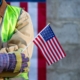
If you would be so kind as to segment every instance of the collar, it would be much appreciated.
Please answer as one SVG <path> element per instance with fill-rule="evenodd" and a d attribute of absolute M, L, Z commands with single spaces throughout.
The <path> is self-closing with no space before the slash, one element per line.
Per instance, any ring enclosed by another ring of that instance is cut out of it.
<path fill-rule="evenodd" d="M 3 17 L 5 12 L 5 10 L 7 6 L 7 4 L 5 0 L 3 0 L 3 2 L 0 8 L 0 16 Z"/>

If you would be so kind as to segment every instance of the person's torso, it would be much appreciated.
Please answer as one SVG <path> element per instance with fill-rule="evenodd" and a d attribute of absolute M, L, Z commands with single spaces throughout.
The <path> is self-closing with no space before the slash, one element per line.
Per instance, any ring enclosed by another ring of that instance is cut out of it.
<path fill-rule="evenodd" d="M 4 17 L 0 17 L 0 49 L 4 47 L 7 47 L 7 42 L 8 40 L 4 42 L 3 43 L 1 33 L 3 26 L 2 24 L 4 24 L 4 19 L 5 15 Z M 12 11 L 16 11 L 14 9 L 17 7 L 13 8 L 10 6 L 8 7 L 12 8 L 12 10 L 11 10 L 13 13 L 14 14 L 7 16 L 10 18 L 7 20 L 10 20 L 11 17 L 13 15 L 15 15 L 15 12 Z M 11 26 L 9 26 L 6 24 L 8 28 L 11 28 Z M 25 73 L 24 75 L 19 75 L 25 77 Z M 21 15 L 18 15 L 17 19 L 16 20 L 16 22 L 18 18 L 18 17 Z M 10 25 L 11 24 L 12 26 L 12 23 L 8 24 Z M 14 20 L 15 20 L 16 19 L 14 19 L 11 19 L 12 20 Z M 4 16 L 6 13 L 5 11 L 5 13 Z M 14 21 L 10 21 L 11 22 L 12 22 Z M 15 26 L 16 28 L 16 23 Z M 5 31 L 7 31 L 6 29 Z M 22 78 L 21 80 L 23 80 Z M 7 8 L 6 9 L 7 11 Z M 16 18 L 16 15 L 15 17 Z M 6 34 L 6 33 L 5 32 L 5 34 Z M 11 35 L 12 35 L 12 34 L 11 33 Z M 26 76 L 27 78 L 27 75 Z M 14 78 L 14 80 L 15 80 L 15 79 Z M 18 80 L 19 80 L 19 79 L 18 78 Z"/>

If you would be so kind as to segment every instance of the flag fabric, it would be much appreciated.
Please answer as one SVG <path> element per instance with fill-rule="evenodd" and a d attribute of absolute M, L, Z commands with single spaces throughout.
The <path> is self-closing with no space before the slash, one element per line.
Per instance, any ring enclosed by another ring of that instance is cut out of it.
<path fill-rule="evenodd" d="M 51 66 L 51 64 L 56 62 L 65 57 L 66 55 L 58 40 L 55 35 L 49 23 L 37 36 L 36 38 L 35 36 L 35 39 L 33 41 L 41 50 L 49 66 L 50 64 Z"/>
<path fill-rule="evenodd" d="M 9 3 L 8 4 L 15 6 L 22 7 L 24 9 L 30 14 L 33 25 L 35 37 L 38 33 L 39 32 L 43 29 L 46 24 L 46 0 L 5 0 Z M 47 76 L 46 71 L 47 73 L 46 69 L 47 65 L 46 67 L 46 61 L 41 53 L 42 53 L 40 49 L 35 46 L 34 47 L 33 55 L 31 59 L 31 63 L 29 75 L 29 80 L 47 80 Z"/>

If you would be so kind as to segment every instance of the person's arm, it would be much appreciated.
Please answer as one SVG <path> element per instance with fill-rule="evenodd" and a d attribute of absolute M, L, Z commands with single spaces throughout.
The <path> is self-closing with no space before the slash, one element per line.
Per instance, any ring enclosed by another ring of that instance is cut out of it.
<path fill-rule="evenodd" d="M 16 32 L 12 37 L 8 43 L 9 48 L 7 48 L 8 53 L 9 52 L 12 52 L 17 50 L 21 48 L 25 48 L 32 40 L 34 37 L 33 27 L 32 22 L 30 16 L 26 11 L 22 10 L 22 12 L 16 26 Z M 31 58 L 33 50 L 33 43 L 31 43 L 31 45 L 23 52 L 26 56 L 27 57 Z M 28 54 L 29 54 L 29 55 L 28 56 Z"/>
<path fill-rule="evenodd" d="M 30 16 L 26 11 L 22 10 L 22 12 L 20 16 L 15 29 L 19 30 L 17 31 L 19 32 L 15 32 L 11 38 L 8 43 L 8 46 L 6 50 L 5 48 L 1 49 L 0 53 L 1 52 L 6 52 L 4 53 L 8 52 L 7 53 L 11 52 L 15 52 L 20 54 L 21 53 L 20 49 L 21 50 L 27 46 L 32 40 L 34 38 L 34 34 L 32 22 Z M 29 60 L 32 56 L 33 48 L 33 43 L 31 43 L 31 45 L 22 53 L 26 55 L 25 56 L 29 58 Z M 12 77 L 19 74 L 19 72 L 15 73 L 15 74 L 11 72 L 4 72 L 0 74 L 0 77 L 5 77 L 3 76 L 8 77 Z M 29 67 L 29 64 L 28 65 Z"/>

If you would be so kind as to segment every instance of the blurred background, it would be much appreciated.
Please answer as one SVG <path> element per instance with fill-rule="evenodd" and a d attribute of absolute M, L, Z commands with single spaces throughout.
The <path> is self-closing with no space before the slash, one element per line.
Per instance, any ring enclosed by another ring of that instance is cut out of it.
<path fill-rule="evenodd" d="M 29 76 L 30 79 L 28 80 L 80 80 L 80 0 L 22 0 L 7 0 L 8 4 L 21 7 L 27 11 L 30 14 L 33 24 L 35 35 L 36 36 L 39 31 L 45 27 L 47 23 L 51 23 L 51 27 L 52 27 L 58 39 L 67 55 L 66 58 L 65 58 L 54 64 L 50 66 L 47 65 L 45 60 L 41 53 L 41 52 L 35 45 L 33 55 L 31 60 L 31 64 Z"/>
<path fill-rule="evenodd" d="M 53 29 L 58 39 L 62 45 L 67 55 L 66 58 L 63 59 L 57 63 L 56 63 L 49 67 L 47 67 L 47 79 L 50 80 L 80 80 L 80 0 L 47 0 L 47 22 L 50 22 L 52 27 L 53 27 Z"/>

